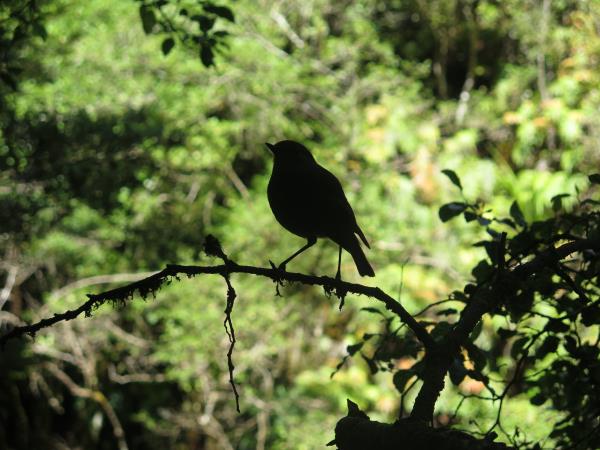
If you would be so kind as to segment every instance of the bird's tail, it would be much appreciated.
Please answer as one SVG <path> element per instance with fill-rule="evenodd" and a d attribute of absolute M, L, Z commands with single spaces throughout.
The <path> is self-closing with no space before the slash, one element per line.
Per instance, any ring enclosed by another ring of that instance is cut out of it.
<path fill-rule="evenodd" d="M 376 274 L 368 261 L 366 256 L 359 243 L 357 238 L 354 235 L 352 241 L 348 243 L 349 245 L 343 247 L 351 254 L 360 275 L 363 276 L 370 276 L 372 277 Z"/>

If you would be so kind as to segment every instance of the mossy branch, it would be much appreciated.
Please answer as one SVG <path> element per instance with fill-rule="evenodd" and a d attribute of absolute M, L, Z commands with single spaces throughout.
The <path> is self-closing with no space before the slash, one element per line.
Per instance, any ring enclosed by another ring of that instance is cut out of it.
<path fill-rule="evenodd" d="M 426 348 L 432 343 L 432 339 L 426 330 L 399 302 L 379 288 L 344 281 L 325 276 L 316 276 L 278 270 L 273 268 L 259 267 L 238 264 L 229 260 L 224 254 L 224 264 L 212 266 L 168 265 L 162 270 L 144 279 L 110 290 L 97 294 L 87 294 L 88 300 L 76 309 L 66 311 L 32 324 L 15 327 L 0 338 L 0 345 L 3 345 L 10 340 L 27 334 L 33 336 L 41 329 L 52 326 L 59 322 L 71 320 L 83 314 L 88 318 L 98 308 L 107 302 L 117 305 L 121 305 L 133 299 L 137 292 L 144 299 L 150 295 L 155 296 L 157 291 L 165 284 L 184 275 L 190 277 L 205 274 L 216 274 L 228 279 L 231 274 L 238 273 L 260 276 L 271 279 L 274 283 L 289 282 L 323 287 L 328 294 L 334 293 L 339 299 L 348 293 L 367 296 L 383 303 L 387 309 L 397 315 L 415 334 Z"/>

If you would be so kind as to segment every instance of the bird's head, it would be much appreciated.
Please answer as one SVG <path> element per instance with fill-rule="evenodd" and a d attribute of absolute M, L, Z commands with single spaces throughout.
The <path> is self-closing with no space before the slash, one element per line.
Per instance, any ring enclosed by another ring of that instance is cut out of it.
<path fill-rule="evenodd" d="M 274 144 L 266 143 L 267 148 L 273 153 L 276 163 L 299 165 L 314 165 L 316 162 L 310 151 L 303 145 L 297 142 L 290 140 L 284 140 Z"/>

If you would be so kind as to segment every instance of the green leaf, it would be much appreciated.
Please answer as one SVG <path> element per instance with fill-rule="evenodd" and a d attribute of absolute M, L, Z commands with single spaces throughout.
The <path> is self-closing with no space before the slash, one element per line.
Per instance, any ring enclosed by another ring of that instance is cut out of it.
<path fill-rule="evenodd" d="M 572 336 L 569 335 L 565 337 L 563 345 L 565 349 L 570 355 L 574 357 L 578 357 L 578 344 L 576 339 Z"/>
<path fill-rule="evenodd" d="M 477 219 L 478 223 L 482 226 L 486 227 L 492 223 L 492 221 L 482 216 L 478 216 Z"/>
<path fill-rule="evenodd" d="M 467 297 L 463 292 L 456 290 L 457 291 L 453 291 L 450 298 L 451 298 L 458 301 L 465 302 L 469 299 Z"/>
<path fill-rule="evenodd" d="M 472 274 L 479 283 L 484 282 L 493 274 L 493 268 L 486 260 L 481 260 L 472 271 Z"/>
<path fill-rule="evenodd" d="M 455 172 L 451 170 L 447 169 L 445 169 L 441 172 L 445 175 L 450 179 L 450 181 L 462 191 L 462 186 L 459 178 Z"/>
<path fill-rule="evenodd" d="M 150 34 L 152 31 L 156 23 L 156 19 L 154 11 L 145 5 L 141 5 L 139 11 L 140 16 L 145 34 Z"/>
<path fill-rule="evenodd" d="M 48 34 L 46 29 L 41 23 L 37 22 L 35 22 L 32 27 L 32 30 L 34 34 L 40 37 L 45 41 L 48 36 Z"/>
<path fill-rule="evenodd" d="M 559 341 L 558 337 L 554 335 L 549 335 L 544 341 L 541 346 L 537 349 L 536 353 L 536 357 L 540 359 L 544 358 L 547 354 L 555 352 L 558 347 Z"/>
<path fill-rule="evenodd" d="M 518 332 L 515 330 L 506 329 L 502 328 L 498 328 L 497 332 L 499 336 L 502 340 L 505 340 L 515 335 Z"/>
<path fill-rule="evenodd" d="M 175 44 L 175 42 L 173 38 L 168 38 L 164 40 L 163 41 L 161 47 L 162 51 L 165 56 L 169 54 L 173 48 Z"/>
<path fill-rule="evenodd" d="M 353 355 L 357 353 L 362 347 L 364 343 L 365 342 L 361 342 L 356 344 L 350 345 L 348 345 L 346 349 L 349 355 Z"/>
<path fill-rule="evenodd" d="M 460 202 L 452 202 L 442 206 L 439 210 L 439 216 L 442 222 L 446 222 L 460 214 L 467 208 L 467 204 Z"/>
<path fill-rule="evenodd" d="M 475 370 L 479 372 L 485 368 L 487 361 L 486 357 L 482 350 L 478 348 L 478 347 L 474 345 L 470 345 L 467 351 L 470 360 L 473 362 Z"/>
<path fill-rule="evenodd" d="M 359 353 L 362 358 L 367 364 L 370 370 L 371 374 L 376 374 L 379 370 L 379 368 L 377 364 L 375 359 L 367 357 L 364 353 Z"/>
<path fill-rule="evenodd" d="M 600 173 L 596 173 L 598 174 L 593 174 L 588 176 L 588 178 L 591 184 L 600 184 Z"/>
<path fill-rule="evenodd" d="M 476 214 L 470 211 L 465 211 L 464 216 L 466 222 L 471 222 L 479 218 L 480 217 Z"/>
<path fill-rule="evenodd" d="M 374 307 L 364 307 L 359 310 L 375 314 L 378 314 L 385 317 L 385 314 L 381 311 L 378 309 Z"/>
<path fill-rule="evenodd" d="M 456 309 L 452 308 L 448 308 L 437 312 L 436 315 L 441 316 L 439 315 L 444 315 L 444 316 L 456 314 L 458 312 Z"/>
<path fill-rule="evenodd" d="M 527 226 L 527 222 L 526 222 L 523 214 L 517 202 L 513 201 L 509 211 L 511 216 L 515 221 L 518 224 L 523 227 Z"/>
<path fill-rule="evenodd" d="M 599 201 L 592 199 L 586 199 L 582 201 L 581 204 L 583 206 L 588 204 L 596 206 L 600 206 L 600 201 Z"/>
<path fill-rule="evenodd" d="M 598 304 L 591 304 L 583 309 L 581 313 L 581 320 L 582 324 L 588 327 L 600 323 L 600 308 Z"/>
<path fill-rule="evenodd" d="M 499 242 L 495 241 L 483 241 L 482 244 L 490 260 L 493 264 L 497 264 L 499 259 L 499 253 L 500 247 Z"/>
<path fill-rule="evenodd" d="M 214 18 L 200 15 L 194 15 L 196 16 L 192 16 L 192 20 L 198 21 L 199 29 L 205 33 L 207 32 L 214 26 L 215 20 Z"/>
<path fill-rule="evenodd" d="M 467 370 L 467 375 L 471 378 L 478 381 L 482 381 L 483 383 L 488 384 L 489 382 L 489 377 L 488 377 L 479 371 L 475 370 Z"/>
<path fill-rule="evenodd" d="M 504 224 L 514 229 L 515 228 L 516 228 L 515 224 L 511 219 L 505 218 L 501 218 L 503 219 L 496 219 L 497 222 Z"/>
<path fill-rule="evenodd" d="M 529 337 L 524 337 L 517 339 L 513 344 L 513 345 L 511 349 L 511 356 L 514 360 L 515 359 L 519 358 L 523 352 L 525 347 L 529 341 Z"/>
<path fill-rule="evenodd" d="M 214 14 L 231 22 L 236 22 L 232 11 L 230 8 L 224 6 L 210 5 L 205 5 L 204 8 L 205 11 Z"/>
<path fill-rule="evenodd" d="M 409 380 L 414 376 L 414 372 L 410 369 L 406 370 L 407 369 L 399 369 L 393 376 L 393 383 L 396 388 L 400 393 L 404 392 L 405 387 Z"/>
<path fill-rule="evenodd" d="M 556 318 L 557 319 L 549 319 L 545 327 L 544 326 L 544 330 L 548 331 L 553 332 L 563 333 L 569 330 L 569 325 L 565 323 L 560 319 Z"/>
<path fill-rule="evenodd" d="M 546 402 L 546 396 L 541 393 L 539 393 L 535 395 L 530 399 L 530 403 L 536 406 L 539 406 Z"/>
<path fill-rule="evenodd" d="M 463 361 L 458 358 L 454 360 L 449 369 L 449 374 L 451 381 L 454 385 L 459 385 L 463 380 L 468 373 L 468 370 L 464 366 Z"/>
<path fill-rule="evenodd" d="M 559 212 L 562 208 L 562 199 L 570 196 L 570 194 L 566 194 L 564 193 L 555 196 L 551 198 L 552 208 L 554 212 Z"/>
<path fill-rule="evenodd" d="M 200 58 L 202 62 L 205 67 L 210 67 L 214 65 L 214 53 L 212 49 L 209 45 L 205 44 L 201 46 L 200 53 Z"/>

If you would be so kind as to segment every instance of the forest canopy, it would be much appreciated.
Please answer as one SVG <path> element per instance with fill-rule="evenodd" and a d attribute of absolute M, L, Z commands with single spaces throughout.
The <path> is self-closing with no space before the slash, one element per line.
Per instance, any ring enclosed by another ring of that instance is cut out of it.
<path fill-rule="evenodd" d="M 462 344 L 435 407 L 433 425 L 454 427 L 479 437 L 492 436 L 519 449 L 600 447 L 600 307 L 598 286 L 600 227 L 600 3 L 589 0 L 470 0 L 246 1 L 7 1 L 0 6 L 0 334 L 80 306 L 87 295 L 143 279 L 171 264 L 208 266 L 221 263 L 202 252 L 208 235 L 216 236 L 229 258 L 239 264 L 269 268 L 269 260 L 282 261 L 303 243 L 276 223 L 265 196 L 273 160 L 263 144 L 291 138 L 308 146 L 320 163 L 338 176 L 371 245 L 368 255 L 377 275 L 373 281 L 360 279 L 348 254 L 343 256 L 343 280 L 375 286 L 393 296 L 438 342 L 451 332 L 461 312 L 479 292 L 502 292 L 515 301 L 493 304 Z M 6 344 L 0 352 L 0 448 L 258 449 L 319 449 L 334 438 L 335 425 L 346 413 L 349 398 L 373 419 L 390 423 L 409 414 L 424 376 L 423 348 L 402 320 L 368 297 L 348 294 L 343 305 L 318 287 L 292 282 L 278 287 L 267 279 L 231 273 L 237 296 L 233 317 L 236 331 L 235 372 L 241 411 L 238 415 L 228 367 L 229 338 L 223 327 L 227 288 L 217 276 L 173 279 L 153 295 L 97 308 L 91 317 L 62 322 Z M 333 278 L 337 265 L 337 247 L 322 240 L 287 266 L 288 271 Z M 584 241 L 566 263 L 543 252 Z M 540 256 L 553 267 L 538 273 L 530 263 Z M 506 270 L 524 263 L 520 284 Z"/>

